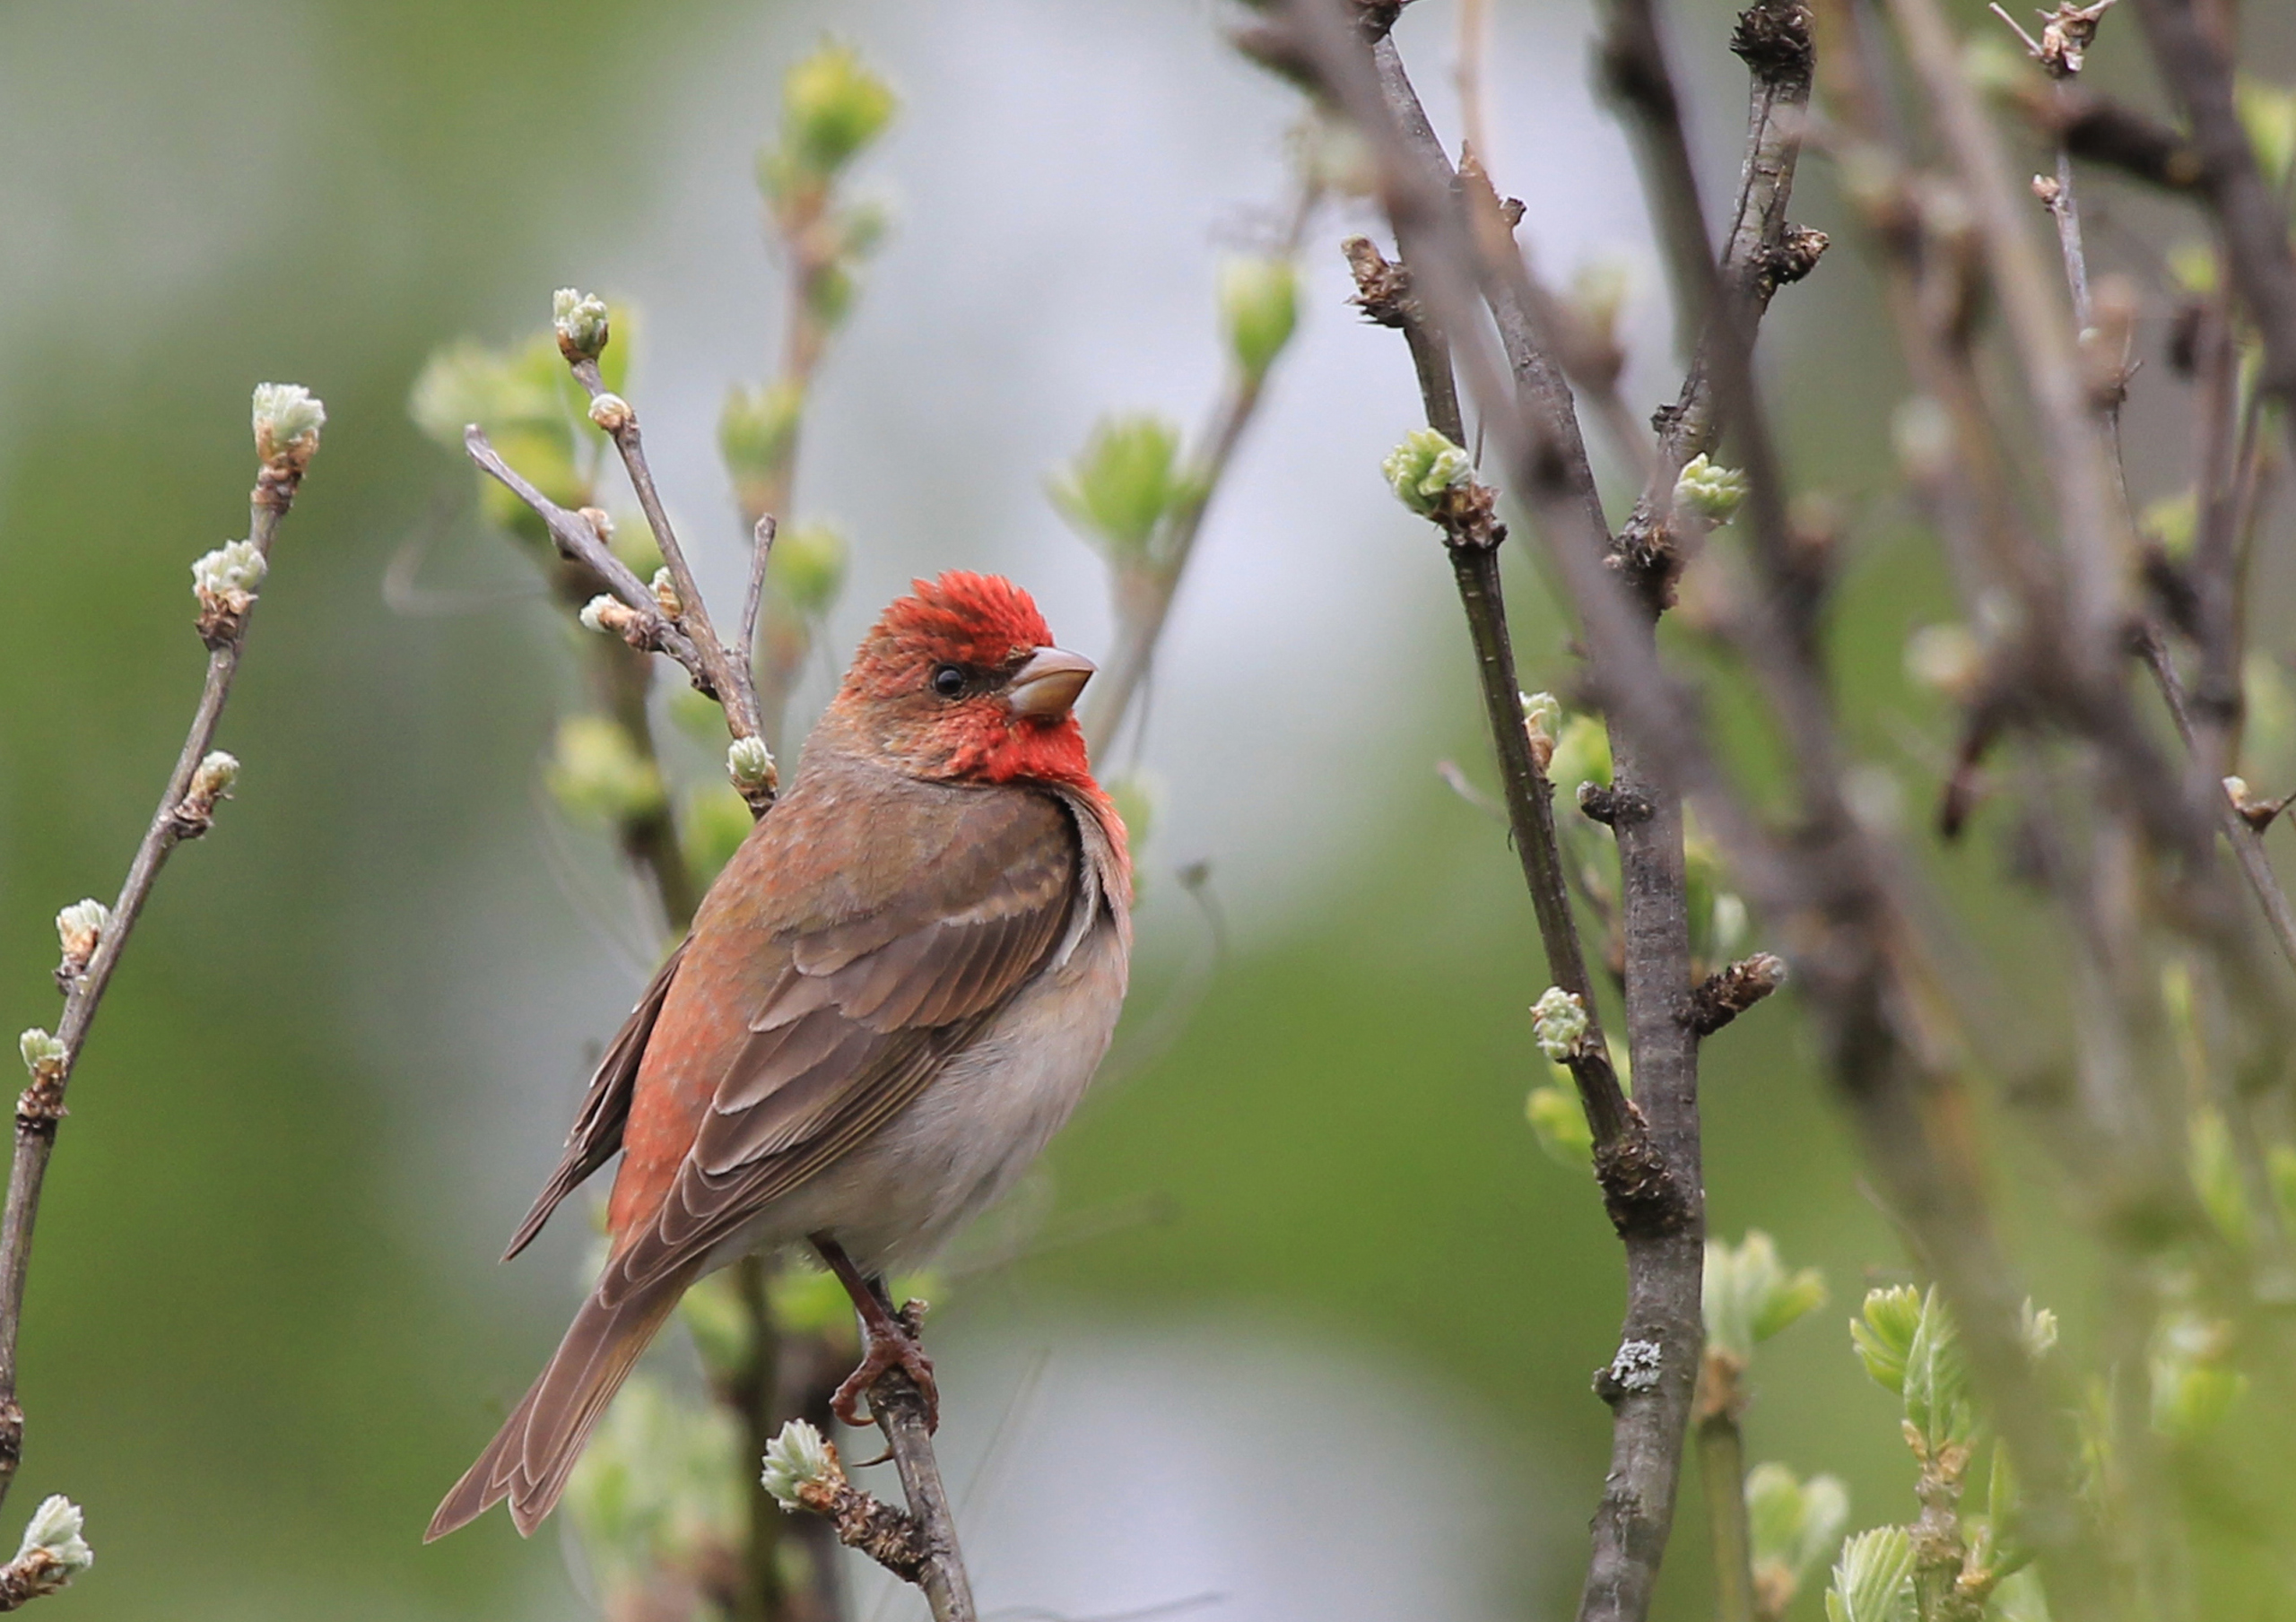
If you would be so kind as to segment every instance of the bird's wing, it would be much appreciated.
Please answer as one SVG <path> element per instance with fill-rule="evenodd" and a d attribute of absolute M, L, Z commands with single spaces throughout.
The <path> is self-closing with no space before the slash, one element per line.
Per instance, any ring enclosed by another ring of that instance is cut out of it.
<path fill-rule="evenodd" d="M 893 797 L 864 818 L 839 818 L 839 851 L 811 850 L 806 868 L 834 872 L 838 895 L 771 906 L 801 915 L 792 927 L 713 925 L 707 908 L 656 1033 L 642 1088 L 653 1093 L 657 1051 L 667 1097 L 683 1088 L 691 1099 L 673 1132 L 633 1130 L 616 1193 L 616 1254 L 599 1287 L 602 1299 L 618 1299 L 696 1262 L 769 1205 L 849 1150 L 921 1093 L 950 1055 L 964 1046 L 1060 948 L 1085 890 L 1079 833 L 1068 810 L 1053 797 L 1016 787 Z M 687 1022 L 726 1021 L 728 994 L 746 980 L 754 995 L 761 972 L 768 976 L 732 1041 L 694 1041 Z M 807 832 L 797 817 L 776 844 L 803 844 Z M 683 1061 L 706 1063 L 708 1075 L 670 1076 Z M 761 847 L 758 877 L 770 882 L 773 851 Z"/>
<path fill-rule="evenodd" d="M 568 1137 L 562 1158 L 511 1240 L 502 1260 L 509 1261 L 529 1245 L 563 1199 L 621 1149 L 633 1089 L 641 1060 L 686 948 L 682 941 L 660 967 L 601 1059 Z"/>

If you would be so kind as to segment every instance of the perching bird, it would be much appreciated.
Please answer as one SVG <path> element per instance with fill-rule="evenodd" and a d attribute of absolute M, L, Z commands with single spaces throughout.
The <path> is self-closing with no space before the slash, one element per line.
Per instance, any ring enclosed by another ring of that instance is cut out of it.
<path fill-rule="evenodd" d="M 931 1397 L 930 1363 L 860 1279 L 922 1256 L 1011 1185 L 1070 1114 L 1108 1047 L 1127 984 L 1131 882 L 1126 829 L 1092 776 L 1073 705 L 1094 666 L 1056 646 L 1031 596 L 1002 577 L 951 572 L 891 603 L 871 631 L 806 746 L 793 785 L 751 834 L 703 899 L 691 925 L 604 1056 L 557 1168 L 510 1245 L 515 1256 L 570 1192 L 619 1149 L 623 1155 L 609 1204 L 610 1260 L 545 1370 L 430 1522 L 429 1540 L 456 1530 L 507 1496 L 517 1530 L 528 1534 L 557 1502 L 589 1433 L 639 1357 L 692 1281 L 744 1253 L 814 1242 L 856 1294 L 867 1351 L 837 1397 L 841 1418 L 886 1366 L 905 1366 Z"/>

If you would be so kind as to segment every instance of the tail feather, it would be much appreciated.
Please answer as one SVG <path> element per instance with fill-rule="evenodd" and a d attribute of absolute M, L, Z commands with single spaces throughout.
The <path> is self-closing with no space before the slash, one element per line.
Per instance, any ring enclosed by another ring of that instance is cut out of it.
<path fill-rule="evenodd" d="M 522 1536 L 529 1535 L 558 1502 L 589 1434 L 691 1279 L 683 1271 L 609 1306 L 593 1296 L 581 1307 L 551 1361 L 494 1438 L 439 1505 L 424 1536 L 426 1544 L 455 1531 L 508 1497 L 514 1523 Z"/>

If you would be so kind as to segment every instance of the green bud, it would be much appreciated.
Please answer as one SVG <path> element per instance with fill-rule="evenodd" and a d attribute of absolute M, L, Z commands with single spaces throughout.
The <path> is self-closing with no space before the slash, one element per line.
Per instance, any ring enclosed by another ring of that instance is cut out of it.
<path fill-rule="evenodd" d="M 2235 96 L 2237 109 L 2267 183 L 2276 187 L 2285 179 L 2296 157 L 2296 91 L 2243 75 L 2237 80 Z"/>
<path fill-rule="evenodd" d="M 745 794 L 776 786 L 778 773 L 774 759 L 761 738 L 752 736 L 735 739 L 726 750 L 726 767 L 728 778 L 736 790 Z"/>
<path fill-rule="evenodd" d="M 839 596 L 846 578 L 850 547 L 843 536 L 832 525 L 816 522 L 794 526 L 777 536 L 769 567 L 769 584 L 773 587 L 778 603 L 803 620 L 817 620 L 827 613 Z"/>
<path fill-rule="evenodd" d="M 1743 471 L 1713 464 L 1706 455 L 1700 454 L 1685 464 L 1677 478 L 1674 494 L 1674 507 L 1694 513 L 1710 525 L 1724 525 L 1731 521 L 1748 490 L 1748 479 Z"/>
<path fill-rule="evenodd" d="M 1076 459 L 1048 482 L 1050 498 L 1074 527 L 1120 562 L 1149 562 L 1156 533 L 1169 514 L 1196 493 L 1180 465 L 1181 436 L 1177 427 L 1162 418 L 1142 414 L 1101 419 Z"/>
<path fill-rule="evenodd" d="M 204 757 L 196 768 L 187 798 L 209 802 L 226 794 L 235 783 L 241 770 L 240 763 L 234 756 L 223 750 L 212 750 Z"/>
<path fill-rule="evenodd" d="M 1557 986 L 1550 986 L 1533 1007 L 1535 1038 L 1545 1056 L 1559 1065 L 1581 1054 L 1590 1023 L 1581 998 Z"/>
<path fill-rule="evenodd" d="M 1848 1540 L 1843 1545 L 1826 1598 L 1828 1622 L 1914 1622 L 1917 1609 L 1912 1580 L 1915 1555 L 1909 1534 L 1902 1525 L 1876 1528 Z"/>
<path fill-rule="evenodd" d="M 60 910 L 55 920 L 64 962 L 77 973 L 91 959 L 111 922 L 110 908 L 94 898 L 85 898 Z"/>
<path fill-rule="evenodd" d="M 761 1479 L 765 1489 L 787 1513 L 800 1507 L 803 1488 L 819 1484 L 834 1486 L 844 1479 L 834 1449 L 813 1426 L 802 1419 L 790 1419 L 768 1446 L 764 1458 Z"/>
<path fill-rule="evenodd" d="M 755 825 L 755 818 L 742 794 L 724 784 L 701 784 L 683 797 L 678 821 L 680 844 L 690 871 L 705 885 L 724 868 Z"/>
<path fill-rule="evenodd" d="M 1293 335 L 1298 317 L 1298 279 L 1294 265 L 1285 257 L 1232 258 L 1222 267 L 1218 289 L 1221 315 L 1231 353 L 1244 377 L 1256 386 Z"/>
<path fill-rule="evenodd" d="M 1608 787 L 1612 783 L 1613 768 L 1607 730 L 1598 719 L 1586 715 L 1572 716 L 1561 731 L 1549 768 L 1550 777 L 1560 785 L 1591 781 Z"/>
<path fill-rule="evenodd" d="M 43 1028 L 30 1028 L 20 1035 L 20 1054 L 28 1071 L 36 1076 L 60 1066 L 65 1056 L 66 1050 L 62 1041 Z"/>
<path fill-rule="evenodd" d="M 596 360 L 607 346 L 612 330 L 608 308 L 603 299 L 572 288 L 557 289 L 552 299 L 552 324 L 561 354 L 568 360 Z"/>
<path fill-rule="evenodd" d="M 2170 559 L 2181 560 L 2190 557 L 2196 535 L 2198 516 L 2196 494 L 2190 488 L 2149 502 L 2137 518 L 2140 533 L 2156 542 Z"/>
<path fill-rule="evenodd" d="M 1822 1274 L 1813 1268 L 1789 1272 L 1781 1262 L 1774 1243 L 1767 1233 L 1752 1229 L 1737 1247 L 1709 1239 L 1705 1249 L 1703 1305 L 1709 1343 L 1746 1362 L 1756 1347 L 1823 1304 L 1827 1293 Z"/>
<path fill-rule="evenodd" d="M 20 1568 L 36 1551 L 48 1557 L 42 1569 L 30 1574 L 30 1590 L 32 1594 L 44 1595 L 57 1592 L 92 1565 L 92 1552 L 83 1537 L 83 1512 L 68 1498 L 57 1494 L 43 1500 L 29 1521 L 14 1561 Z"/>
<path fill-rule="evenodd" d="M 1473 474 L 1472 462 L 1466 452 L 1432 427 L 1413 430 L 1381 464 L 1382 473 L 1399 500 L 1421 516 L 1433 516 L 1449 489 L 1469 482 Z"/>
<path fill-rule="evenodd" d="M 2248 1388 L 2248 1377 L 2226 1364 L 2233 1341 L 2231 1325 L 2178 1311 L 2165 1317 L 2156 1331 L 2148 1361 L 2152 1427 L 2162 1435 L 2184 1444 L 2198 1441 L 2218 1427 Z"/>
<path fill-rule="evenodd" d="M 197 558 L 192 567 L 196 594 L 203 602 L 222 598 L 232 593 L 254 594 L 267 576 L 267 561 L 249 540 L 232 541 Z"/>
<path fill-rule="evenodd" d="M 611 825 L 622 825 L 660 814 L 667 801 L 657 765 L 639 753 L 628 732 L 619 723 L 601 715 L 578 715 L 566 717 L 559 725 L 553 756 L 546 775 L 549 789 L 570 814 Z"/>
<path fill-rule="evenodd" d="M 323 403 L 300 385 L 267 383 L 257 386 L 252 395 L 252 428 L 259 460 L 266 464 L 285 459 L 300 467 L 317 447 L 326 416 Z"/>
<path fill-rule="evenodd" d="M 1861 1318 L 1851 1322 L 1852 1342 L 1870 1376 L 1888 1391 L 1901 1394 L 1904 1389 L 1906 1366 L 1922 1313 L 1922 1293 L 1909 1285 L 1869 1291 L 1863 1305 Z"/>
<path fill-rule="evenodd" d="M 827 41 L 819 49 L 790 68 L 783 81 L 783 135 L 786 152 L 808 172 L 824 178 L 839 169 L 883 134 L 898 110 L 898 100 L 888 84 L 871 72 L 852 47 Z"/>
<path fill-rule="evenodd" d="M 722 407 L 718 428 L 719 448 L 744 513 L 762 516 L 779 499 L 778 490 L 797 437 L 805 399 L 804 388 L 792 379 L 766 386 L 733 388 Z"/>
<path fill-rule="evenodd" d="M 1781 1463 L 1764 1462 L 1749 1470 L 1744 1485 L 1756 1591 L 1779 1603 L 1764 1606 L 1765 1614 L 1780 1615 L 1802 1583 L 1839 1544 L 1849 1515 L 1848 1488 L 1834 1476 L 1821 1474 L 1804 1483 Z"/>
<path fill-rule="evenodd" d="M 1551 1083 L 1531 1089 L 1526 1098 L 1526 1115 L 1542 1149 L 1559 1163 L 1567 1167 L 1584 1167 L 1592 1165 L 1592 1130 L 1575 1090 Z"/>

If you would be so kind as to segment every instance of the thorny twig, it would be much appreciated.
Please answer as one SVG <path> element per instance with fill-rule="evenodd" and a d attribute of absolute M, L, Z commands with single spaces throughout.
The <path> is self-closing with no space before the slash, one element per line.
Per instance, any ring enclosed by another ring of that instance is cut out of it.
<path fill-rule="evenodd" d="M 174 768 L 109 914 L 60 924 L 65 955 L 57 975 L 66 1000 L 55 1037 L 23 1045 L 33 1080 L 16 1104 L 16 1130 L 4 1210 L 0 1210 L 0 1498 L 4 1498 L 21 1459 L 25 1418 L 17 1399 L 17 1354 L 33 1230 L 69 1083 L 119 959 L 169 855 L 179 843 L 205 834 L 236 774 L 238 762 L 211 748 L 242 658 L 248 628 L 275 537 L 318 444 L 325 413 L 303 391 L 267 385 L 256 392 L 255 429 L 259 467 L 250 501 L 250 531 L 245 547 L 255 566 L 235 559 L 235 579 L 196 577 L 201 610 L 197 627 L 210 651 L 204 688 Z M 0 1610 L 54 1589 L 36 1551 L 0 1572 Z"/>

